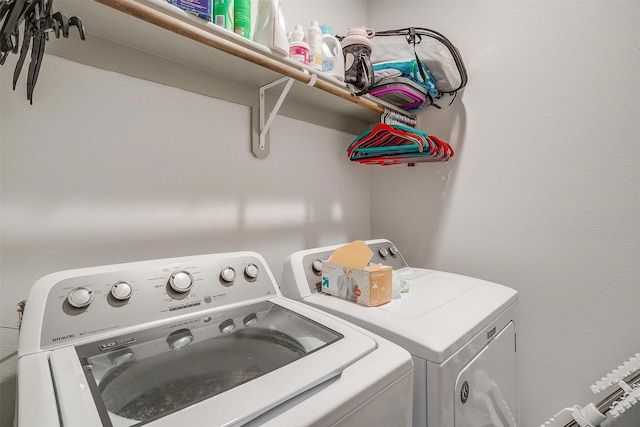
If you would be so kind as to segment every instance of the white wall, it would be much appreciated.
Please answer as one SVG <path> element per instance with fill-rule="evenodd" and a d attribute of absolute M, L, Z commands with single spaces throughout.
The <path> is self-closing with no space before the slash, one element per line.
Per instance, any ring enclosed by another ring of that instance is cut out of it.
<path fill-rule="evenodd" d="M 367 25 L 368 19 L 368 0 L 281 0 L 282 8 L 288 32 L 293 30 L 295 25 L 300 24 L 306 29 L 312 20 L 317 20 L 320 25 L 326 24 L 330 25 L 334 34 L 344 35 L 349 27 Z"/>
<path fill-rule="evenodd" d="M 376 168 L 371 186 L 388 198 L 372 200 L 372 236 L 390 238 L 405 252 L 411 264 L 476 276 L 513 287 L 520 291 L 519 379 L 522 426 L 538 425 L 563 407 L 595 400 L 588 386 L 640 350 L 640 310 L 640 124 L 640 2 L 593 1 L 469 1 L 398 1 L 370 3 L 370 24 L 378 30 L 412 25 L 432 28 L 446 34 L 461 50 L 471 79 L 459 103 L 448 110 L 422 113 L 422 129 L 451 141 L 458 154 L 449 164 L 431 164 L 410 168 Z M 615 425 L 640 426 L 640 409 Z"/>
<path fill-rule="evenodd" d="M 0 382 L 2 399 L 0 425 L 9 426 L 13 416 L 17 331 L 17 303 L 25 298 L 34 281 L 47 273 L 71 268 L 157 258 L 238 250 L 253 250 L 262 253 L 279 279 L 283 261 L 291 251 L 369 237 L 369 198 L 370 172 L 365 168 L 354 167 L 345 160 L 344 148 L 354 136 L 278 116 L 271 130 L 271 154 L 267 160 L 256 160 L 249 150 L 249 108 L 75 63 L 46 54 L 32 105 L 27 104 L 23 75 L 15 93 L 10 89 L 14 58 L 0 69 L 2 109 L 1 158 L 1 323 Z"/>
<path fill-rule="evenodd" d="M 15 93 L 10 89 L 15 54 L 0 69 L 0 226 L 0 426 L 11 425 L 15 381 L 16 305 L 38 277 L 55 270 L 107 263 L 195 253 L 250 249 L 263 253 L 279 278 L 283 258 L 293 250 L 369 236 L 394 239 L 412 264 L 459 272 L 510 285 L 521 292 L 520 349 L 520 396 L 523 426 L 536 426 L 562 407 L 592 400 L 588 385 L 640 348 L 637 331 L 640 270 L 639 127 L 639 2 L 545 1 L 369 1 L 368 24 L 378 29 L 418 25 L 442 31 L 460 47 L 471 77 L 462 99 L 446 111 L 428 111 L 421 116 L 422 128 L 450 141 L 458 153 L 451 163 L 372 169 L 346 164 L 343 150 L 352 136 L 278 116 L 274 124 L 270 158 L 256 161 L 249 152 L 247 108 L 45 55 L 33 106 L 26 105 L 24 71 Z M 336 18 L 335 31 L 362 24 L 351 1 L 345 18 L 334 0 L 314 14 L 302 7 L 303 1 L 288 0 L 290 21 Z M 373 202 L 371 220 L 367 213 L 372 188 L 387 192 L 386 200 Z M 638 411 L 614 426 L 638 426 Z M 358 191 L 359 198 L 351 200 L 346 193 Z"/>

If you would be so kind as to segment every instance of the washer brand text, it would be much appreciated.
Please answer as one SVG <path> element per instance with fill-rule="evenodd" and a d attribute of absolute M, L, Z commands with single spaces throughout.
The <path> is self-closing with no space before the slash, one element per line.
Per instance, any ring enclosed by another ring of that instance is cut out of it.
<path fill-rule="evenodd" d="M 488 341 L 490 339 L 495 335 L 496 331 L 496 327 L 493 327 L 492 329 L 487 332 L 487 337 Z"/>

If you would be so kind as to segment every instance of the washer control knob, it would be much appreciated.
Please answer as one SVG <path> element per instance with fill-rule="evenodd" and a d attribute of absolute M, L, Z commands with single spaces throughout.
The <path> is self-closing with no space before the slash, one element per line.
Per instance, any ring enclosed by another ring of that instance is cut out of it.
<path fill-rule="evenodd" d="M 254 264 L 248 264 L 245 268 L 244 272 L 248 279 L 256 279 L 258 275 L 259 270 L 257 266 Z"/>
<path fill-rule="evenodd" d="M 110 292 L 112 297 L 119 301 L 126 301 L 132 296 L 133 290 L 132 286 L 127 282 L 121 282 L 115 283 L 112 287 Z"/>
<path fill-rule="evenodd" d="M 229 283 L 233 282 L 236 276 L 236 272 L 235 271 L 232 267 L 228 266 L 221 271 L 220 276 L 220 277 L 224 282 Z"/>
<path fill-rule="evenodd" d="M 312 269 L 314 273 L 319 274 L 322 272 L 322 261 L 319 259 L 315 259 L 312 263 Z"/>
<path fill-rule="evenodd" d="M 70 291 L 67 297 L 67 301 L 72 307 L 79 308 L 83 308 L 89 306 L 93 300 L 94 295 L 92 290 L 86 287 L 76 287 Z"/>
<path fill-rule="evenodd" d="M 236 325 L 232 319 L 228 319 L 224 321 L 219 325 L 219 329 L 221 333 L 226 334 L 230 333 L 235 330 Z"/>
<path fill-rule="evenodd" d="M 378 252 L 379 252 L 380 256 L 384 259 L 386 259 L 389 254 L 389 252 L 384 248 L 380 248 Z"/>
<path fill-rule="evenodd" d="M 189 273 L 185 271 L 176 271 L 170 276 L 169 283 L 173 290 L 179 293 L 185 293 L 189 291 L 193 285 L 193 276 Z"/>
<path fill-rule="evenodd" d="M 168 335 L 166 341 L 172 351 L 184 347 L 193 341 L 194 338 L 193 335 L 189 329 L 181 329 L 175 331 Z"/>
<path fill-rule="evenodd" d="M 389 247 L 389 253 L 393 256 L 395 257 L 398 253 L 398 252 L 397 248 L 393 245 Z"/>

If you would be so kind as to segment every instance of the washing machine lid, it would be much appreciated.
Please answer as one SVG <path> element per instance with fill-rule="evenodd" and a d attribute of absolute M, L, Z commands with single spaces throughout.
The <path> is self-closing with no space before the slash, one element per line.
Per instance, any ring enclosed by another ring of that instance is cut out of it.
<path fill-rule="evenodd" d="M 280 304 L 266 301 L 227 310 L 104 340 L 53 351 L 50 360 L 59 398 L 59 405 L 64 424 L 74 425 L 73 420 L 81 420 L 85 426 L 94 425 L 87 421 L 86 402 L 92 400 L 99 417 L 95 425 L 129 426 L 146 424 L 159 425 L 183 425 L 186 419 L 200 419 L 217 426 L 241 425 L 281 403 L 341 373 L 343 369 L 377 348 L 374 340 L 338 322 L 330 323 L 330 328 L 291 309 L 283 298 L 275 298 Z M 79 371 L 88 386 L 81 392 L 74 381 Z"/>
<path fill-rule="evenodd" d="M 461 275 L 425 269 L 406 267 L 397 271 L 401 279 L 408 283 L 408 292 L 402 293 L 400 298 L 378 307 L 367 307 L 329 295 L 315 293 L 304 298 L 304 302 L 333 313 L 386 338 L 405 348 L 413 355 L 435 363 L 442 363 L 479 332 L 488 327 L 492 319 L 517 300 L 517 292 L 505 286 Z"/>

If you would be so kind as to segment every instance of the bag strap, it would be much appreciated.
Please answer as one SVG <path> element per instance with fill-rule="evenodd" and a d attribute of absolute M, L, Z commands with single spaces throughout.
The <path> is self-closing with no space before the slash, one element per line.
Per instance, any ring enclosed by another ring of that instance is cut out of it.
<path fill-rule="evenodd" d="M 368 93 L 372 89 L 375 80 L 373 68 L 367 54 L 361 53 L 357 59 L 358 65 L 361 65 L 363 73 L 365 79 L 365 83 L 362 89 L 359 89 L 355 92 L 351 92 L 356 96 L 361 96 Z"/>
<path fill-rule="evenodd" d="M 417 34 L 414 27 L 409 27 L 409 33 L 405 35 L 407 41 L 413 48 L 413 52 L 415 57 L 418 70 L 423 82 L 428 82 L 427 71 L 425 66 L 419 57 L 416 51 L 416 45 L 422 40 L 422 36 L 419 34 Z M 428 105 L 434 105 L 437 109 L 441 109 L 441 107 L 435 104 L 432 96 L 431 96 L 427 90 L 426 94 L 429 101 Z M 416 38 L 418 40 L 416 43 Z"/>

